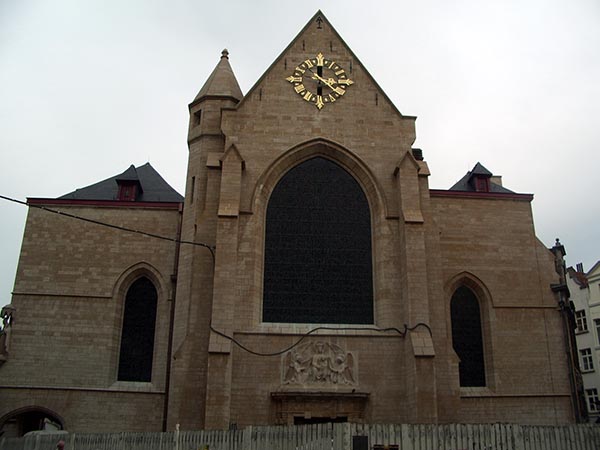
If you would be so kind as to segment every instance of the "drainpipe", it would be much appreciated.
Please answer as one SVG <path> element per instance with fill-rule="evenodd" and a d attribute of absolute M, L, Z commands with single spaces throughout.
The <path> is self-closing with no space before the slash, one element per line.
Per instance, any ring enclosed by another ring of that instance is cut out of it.
<path fill-rule="evenodd" d="M 174 326 L 174 322 L 176 306 L 176 294 L 177 280 L 179 260 L 182 225 L 183 203 L 180 203 L 178 210 L 179 215 L 178 220 L 177 239 L 175 245 L 175 256 L 173 266 L 173 272 L 171 276 L 172 290 L 171 308 L 170 312 L 168 341 L 166 374 L 165 383 L 165 391 L 163 411 L 162 431 L 167 432 L 168 411 L 169 407 L 169 397 L 171 373 L 171 366 Z"/>

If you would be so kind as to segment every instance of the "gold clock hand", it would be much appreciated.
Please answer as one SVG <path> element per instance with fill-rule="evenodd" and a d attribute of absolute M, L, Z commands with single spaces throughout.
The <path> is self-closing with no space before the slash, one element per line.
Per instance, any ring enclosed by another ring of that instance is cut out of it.
<path fill-rule="evenodd" d="M 328 80 L 321 77 L 317 74 L 314 74 L 313 72 L 313 79 L 317 79 L 321 81 L 325 84 L 332 89 L 336 89 L 335 88 L 333 85 L 335 82 L 335 80 L 331 78 Z"/>

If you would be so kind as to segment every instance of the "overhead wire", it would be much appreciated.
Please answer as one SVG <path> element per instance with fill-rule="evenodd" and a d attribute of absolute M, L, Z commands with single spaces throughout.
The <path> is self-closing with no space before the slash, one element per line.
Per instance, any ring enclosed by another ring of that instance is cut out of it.
<path fill-rule="evenodd" d="M 384 328 L 370 327 L 332 327 L 322 326 L 314 328 L 303 334 L 291 345 L 280 351 L 268 353 L 255 351 L 247 347 L 232 336 L 230 336 L 216 329 L 210 324 L 210 330 L 216 334 L 227 339 L 243 350 L 254 355 L 268 357 L 277 356 L 285 353 L 291 350 L 297 346 L 309 336 L 319 331 L 325 330 L 332 331 L 371 331 L 384 333 L 391 332 L 396 332 L 401 338 L 405 338 L 408 332 L 412 331 L 419 327 L 423 327 L 427 329 L 431 337 L 432 331 L 429 325 L 422 322 L 420 322 L 410 328 L 406 323 L 403 330 L 393 327 Z M 181 244 L 194 245 L 206 248 L 210 251 L 213 262 L 213 269 L 215 262 L 215 251 L 216 247 L 203 243 L 184 240 L 169 237 L 134 229 L 92 219 L 46 207 L 41 205 L 30 204 L 26 202 L 5 196 L 0 195 L 0 198 L 15 203 L 43 210 L 48 212 L 94 224 L 122 231 L 134 233 L 154 238 Z"/>
<path fill-rule="evenodd" d="M 164 236 L 135 229 L 121 226 L 100 221 L 54 209 L 41 205 L 32 204 L 6 196 L 0 195 L 0 198 L 9 201 L 19 204 L 43 210 L 52 213 L 90 223 L 114 229 L 138 234 L 154 238 L 181 244 L 193 245 L 206 248 L 210 251 L 214 264 L 215 255 L 214 250 L 217 248 L 204 243 L 190 241 Z"/>
<path fill-rule="evenodd" d="M 372 327 L 331 327 L 323 326 L 314 328 L 305 333 L 291 345 L 284 349 L 276 352 L 268 353 L 259 352 L 252 350 L 241 343 L 233 337 L 228 335 L 213 328 L 212 323 L 210 326 L 211 331 L 229 340 L 245 351 L 254 355 L 268 357 L 281 355 L 291 350 L 302 342 L 306 338 L 310 335 L 322 330 L 337 331 L 373 331 L 383 333 L 393 331 L 399 334 L 403 339 L 407 335 L 409 331 L 412 331 L 419 327 L 425 327 L 432 337 L 432 332 L 430 326 L 422 321 L 412 327 L 408 327 L 405 323 L 403 331 L 395 327 L 382 328 Z"/>

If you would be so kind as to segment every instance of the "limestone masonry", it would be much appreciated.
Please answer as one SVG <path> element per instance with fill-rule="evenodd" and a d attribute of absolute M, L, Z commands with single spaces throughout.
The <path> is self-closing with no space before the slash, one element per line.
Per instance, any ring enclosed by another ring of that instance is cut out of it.
<path fill-rule="evenodd" d="M 148 163 L 56 199 L 31 198 L 11 307 L 6 309 L 0 363 L 0 426 L 7 437 L 50 426 L 73 431 L 158 431 L 162 429 L 224 429 L 234 426 L 345 421 L 378 423 L 450 423 L 515 422 L 527 424 L 560 424 L 579 420 L 580 411 L 564 303 L 564 269 L 560 244 L 549 250 L 535 237 L 531 207 L 532 195 L 513 192 L 480 163 L 449 190 L 429 190 L 429 169 L 421 151 L 413 148 L 416 118 L 399 112 L 320 11 L 243 96 L 225 52 L 190 107 L 189 154 L 185 198 L 178 195 Z M 45 211 L 40 206 L 122 228 L 112 228 Z M 163 240 L 123 228 L 176 239 Z"/>

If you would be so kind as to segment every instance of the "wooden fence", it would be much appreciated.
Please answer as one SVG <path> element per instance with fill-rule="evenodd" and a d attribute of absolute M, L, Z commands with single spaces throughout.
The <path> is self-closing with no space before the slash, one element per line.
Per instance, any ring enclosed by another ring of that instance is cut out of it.
<path fill-rule="evenodd" d="M 600 426 L 593 425 L 543 426 L 525 426 L 510 424 L 492 424 L 470 425 L 459 424 L 443 425 L 372 425 L 340 423 L 278 427 L 249 427 L 241 430 L 225 431 L 188 431 L 160 433 L 114 433 L 86 434 L 72 433 L 64 437 L 54 435 L 40 435 L 23 438 L 0 438 L 0 450 L 55 450 L 58 440 L 62 438 L 66 443 L 65 450 L 353 450 L 353 442 L 362 439 L 368 450 L 390 449 L 407 450 L 600 450 Z"/>

